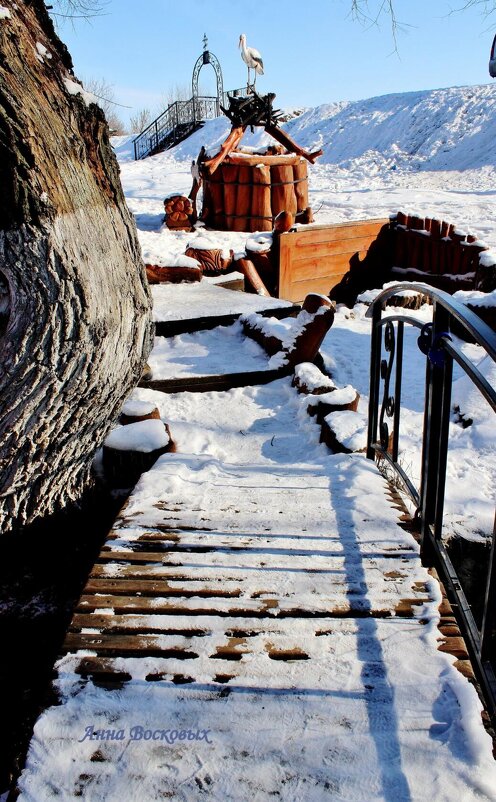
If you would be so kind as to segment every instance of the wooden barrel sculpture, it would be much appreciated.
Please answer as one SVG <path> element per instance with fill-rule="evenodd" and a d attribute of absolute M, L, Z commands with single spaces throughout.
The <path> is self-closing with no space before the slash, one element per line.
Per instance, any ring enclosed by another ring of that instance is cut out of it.
<path fill-rule="evenodd" d="M 272 155 L 231 152 L 213 174 L 204 169 L 203 176 L 203 197 L 202 220 L 210 227 L 220 230 L 247 232 L 272 230 L 275 217 L 282 211 L 288 212 L 294 216 L 308 208 L 308 187 L 307 162 L 301 157 L 294 154 L 284 154 Z"/>

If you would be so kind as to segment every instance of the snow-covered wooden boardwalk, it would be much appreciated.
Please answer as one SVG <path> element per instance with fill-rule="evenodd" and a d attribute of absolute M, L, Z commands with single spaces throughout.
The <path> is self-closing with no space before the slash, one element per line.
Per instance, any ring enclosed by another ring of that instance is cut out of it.
<path fill-rule="evenodd" d="M 138 393 L 157 402 L 177 441 L 178 453 L 165 455 L 139 483 L 104 546 L 77 607 L 57 670 L 61 704 L 48 709 L 38 720 L 20 785 L 22 802 L 77 798 L 124 802 L 155 800 L 342 800 L 348 802 L 496 799 L 496 771 L 475 690 L 453 665 L 455 658 L 439 651 L 439 586 L 420 565 L 417 544 L 398 524 L 399 513 L 387 498 L 385 485 L 375 466 L 361 455 L 331 455 L 318 441 L 318 429 L 287 378 L 268 385 L 214 393 L 165 395 L 145 389 Z"/>

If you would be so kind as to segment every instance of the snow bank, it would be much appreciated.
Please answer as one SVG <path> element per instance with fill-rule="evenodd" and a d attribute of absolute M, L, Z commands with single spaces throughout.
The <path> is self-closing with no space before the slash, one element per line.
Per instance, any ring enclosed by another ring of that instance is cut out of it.
<path fill-rule="evenodd" d="M 129 417 L 140 417 L 151 413 L 157 406 L 152 402 L 141 400 L 134 398 L 129 398 L 124 404 L 121 411 L 121 414 Z"/>
<path fill-rule="evenodd" d="M 144 453 L 148 453 L 167 446 L 169 442 L 169 437 L 162 421 L 157 419 L 146 420 L 119 427 L 110 432 L 105 441 L 104 445 L 109 448 L 126 451 L 136 451 Z"/>

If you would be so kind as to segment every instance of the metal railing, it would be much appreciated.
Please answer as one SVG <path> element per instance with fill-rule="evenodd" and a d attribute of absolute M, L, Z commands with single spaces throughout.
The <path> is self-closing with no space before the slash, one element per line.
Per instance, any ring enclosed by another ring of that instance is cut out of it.
<path fill-rule="evenodd" d="M 496 613 L 496 523 L 493 531 L 481 621 L 478 625 L 442 538 L 451 400 L 453 361 L 457 363 L 471 380 L 492 408 L 496 412 L 496 392 L 472 361 L 466 357 L 451 335 L 452 326 L 462 331 L 496 362 L 496 333 L 467 307 L 446 293 L 423 284 L 401 283 L 382 292 L 371 306 L 367 314 L 372 320 L 371 363 L 367 457 L 386 460 L 415 506 L 420 527 L 421 553 L 424 564 L 436 566 L 450 598 L 458 612 L 461 626 L 491 717 L 496 715 L 495 633 Z M 420 328 L 419 347 L 426 355 L 426 375 L 420 487 L 416 486 L 398 462 L 402 381 L 404 324 Z M 405 310 L 397 312 L 390 308 L 383 317 L 386 301 L 405 290 L 418 292 L 429 298 L 433 305 L 432 323 L 423 324 Z"/>
<path fill-rule="evenodd" d="M 185 101 L 177 101 L 173 103 L 133 140 L 135 160 L 139 160 L 157 151 L 174 145 L 192 131 L 203 121 L 207 119 L 212 119 L 220 115 L 220 105 L 217 97 L 195 97 Z"/>
<path fill-rule="evenodd" d="M 241 96 L 247 96 L 247 87 L 223 93 L 222 103 L 218 97 L 202 96 L 195 96 L 185 101 L 176 101 L 169 106 L 133 140 L 135 160 L 139 160 L 160 150 L 171 147 L 197 128 L 203 121 L 221 116 L 222 112 L 221 105 L 228 106 L 228 95 Z"/>

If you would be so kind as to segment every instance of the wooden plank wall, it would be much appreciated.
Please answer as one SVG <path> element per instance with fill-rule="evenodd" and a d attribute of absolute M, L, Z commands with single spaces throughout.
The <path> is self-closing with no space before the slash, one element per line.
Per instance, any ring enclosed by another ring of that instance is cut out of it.
<path fill-rule="evenodd" d="M 350 269 L 350 260 L 356 255 L 362 260 L 384 226 L 389 226 L 390 219 L 374 219 L 325 226 L 302 228 L 295 232 L 284 233 L 280 236 L 279 281 L 279 297 L 294 302 L 301 302 L 310 291 L 328 295 L 332 288 L 340 282 Z"/>

